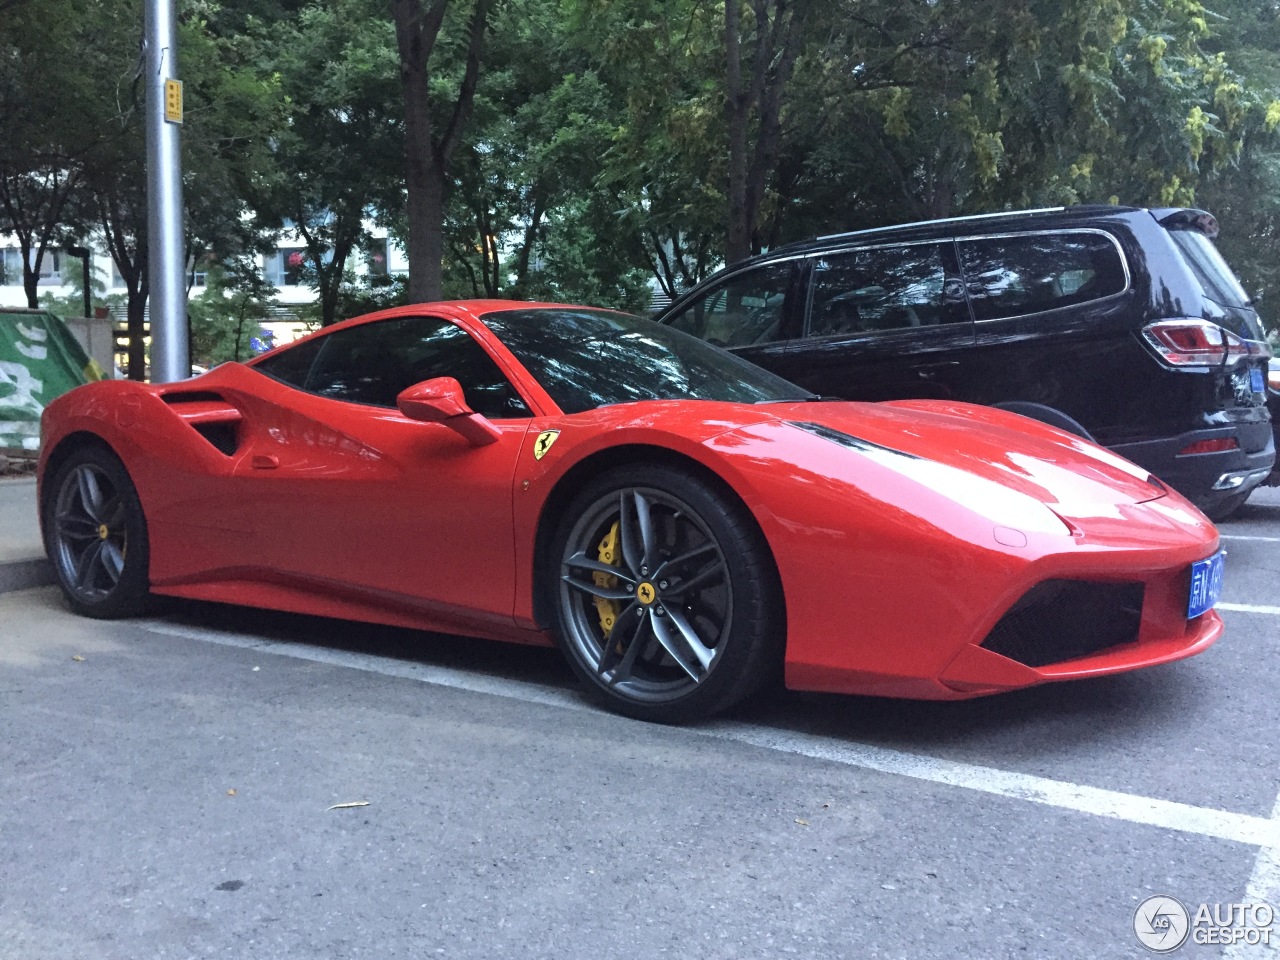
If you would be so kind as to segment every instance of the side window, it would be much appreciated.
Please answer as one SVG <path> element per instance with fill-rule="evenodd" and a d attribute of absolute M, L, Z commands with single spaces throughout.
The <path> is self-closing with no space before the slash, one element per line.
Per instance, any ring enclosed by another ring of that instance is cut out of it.
<path fill-rule="evenodd" d="M 254 369 L 294 387 L 303 388 L 315 359 L 326 338 L 312 338 L 296 345 L 292 345 L 273 351 L 254 364 Z"/>
<path fill-rule="evenodd" d="M 879 331 L 941 324 L 954 319 L 967 319 L 958 307 L 956 282 L 948 284 L 940 244 L 922 244 L 898 247 L 874 248 L 824 256 L 816 258 L 812 275 L 808 330 L 810 336 L 856 332 Z"/>
<path fill-rule="evenodd" d="M 736 347 L 773 342 L 780 339 L 785 299 L 796 269 L 794 262 L 767 265 L 730 277 L 668 321 L 671 326 L 719 346 Z"/>
<path fill-rule="evenodd" d="M 404 317 L 349 328 L 316 339 L 322 346 L 302 389 L 344 401 L 394 408 L 397 394 L 413 384 L 440 376 L 454 376 L 462 386 L 468 405 L 481 414 L 494 419 L 530 416 L 530 411 L 493 359 L 467 332 L 445 320 L 423 317 Z"/>
<path fill-rule="evenodd" d="M 1066 233 L 958 240 L 959 254 L 976 320 L 986 320 L 1017 316 L 1074 305 L 1124 292 L 1127 281 L 1124 264 L 1116 244 L 1106 235 L 1095 233 Z"/>

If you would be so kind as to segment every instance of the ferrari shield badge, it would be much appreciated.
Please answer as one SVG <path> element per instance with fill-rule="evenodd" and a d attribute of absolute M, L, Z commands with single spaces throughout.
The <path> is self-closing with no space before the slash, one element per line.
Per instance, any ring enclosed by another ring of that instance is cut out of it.
<path fill-rule="evenodd" d="M 533 447 L 535 459 L 540 460 L 544 457 L 560 434 L 560 430 L 549 430 L 541 432 L 536 439 Z"/>

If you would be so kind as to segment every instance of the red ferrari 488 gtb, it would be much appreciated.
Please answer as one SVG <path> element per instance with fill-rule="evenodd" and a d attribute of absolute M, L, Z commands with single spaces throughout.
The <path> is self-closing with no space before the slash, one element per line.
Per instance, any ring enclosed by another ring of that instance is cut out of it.
<path fill-rule="evenodd" d="M 1223 631 L 1215 603 L 1223 574 L 1217 531 L 1193 506 L 1144 471 L 1075 435 L 996 409 L 941 401 L 830 403 L 691 336 L 627 315 L 596 308 L 474 301 L 399 308 L 333 326 L 244 364 L 228 363 L 192 380 L 158 385 L 106 380 L 75 389 L 45 410 L 40 468 L 41 515 L 46 546 L 70 606 L 91 617 L 137 613 L 151 594 L 203 599 L 560 647 L 589 691 L 615 710 L 646 719 L 678 722 L 723 710 L 780 673 L 791 688 L 918 698 L 961 698 L 1174 661 L 1205 650 Z"/>

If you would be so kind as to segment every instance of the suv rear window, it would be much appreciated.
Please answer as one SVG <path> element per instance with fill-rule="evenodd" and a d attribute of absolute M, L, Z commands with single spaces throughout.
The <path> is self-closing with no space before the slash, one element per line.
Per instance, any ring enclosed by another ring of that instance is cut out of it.
<path fill-rule="evenodd" d="M 957 245 L 975 318 L 980 321 L 1025 315 L 1078 304 L 1123 292 L 1129 282 L 1117 244 L 1106 234 L 1080 231 L 960 240 Z"/>
<path fill-rule="evenodd" d="M 1247 308 L 1251 306 L 1249 297 L 1210 239 L 1195 229 L 1169 229 L 1170 237 L 1178 248 L 1187 266 L 1202 286 L 1206 298 L 1225 307 Z"/>

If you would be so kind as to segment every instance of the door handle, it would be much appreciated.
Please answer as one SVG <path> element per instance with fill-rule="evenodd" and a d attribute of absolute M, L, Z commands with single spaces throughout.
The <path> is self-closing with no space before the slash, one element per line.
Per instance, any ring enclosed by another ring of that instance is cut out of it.
<path fill-rule="evenodd" d="M 278 456 L 257 454 L 252 457 L 251 464 L 252 468 L 257 469 L 273 469 L 278 468 L 279 464 Z"/>

